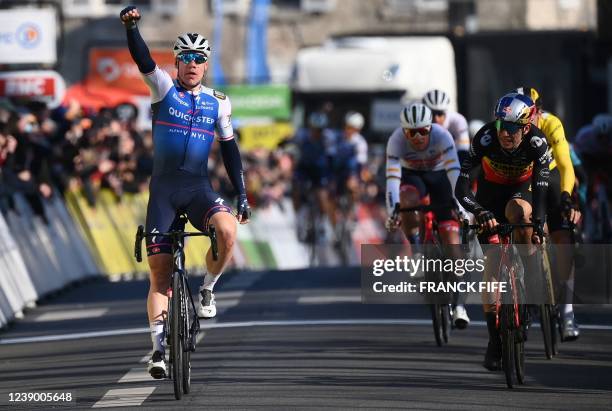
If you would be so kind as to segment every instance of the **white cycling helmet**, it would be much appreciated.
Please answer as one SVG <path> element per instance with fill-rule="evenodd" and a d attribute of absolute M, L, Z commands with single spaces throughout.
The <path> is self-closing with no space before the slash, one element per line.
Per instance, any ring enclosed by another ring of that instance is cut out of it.
<path fill-rule="evenodd" d="M 440 111 L 445 112 L 449 109 L 450 103 L 450 99 L 448 95 L 444 91 L 437 89 L 432 89 L 426 93 L 423 97 L 422 102 L 429 108 L 433 111 Z"/>
<path fill-rule="evenodd" d="M 197 52 L 205 55 L 207 59 L 210 57 L 211 49 L 208 40 L 201 35 L 197 33 L 184 33 L 179 35 L 173 47 L 173 51 L 175 58 L 180 54 L 184 52 Z"/>
<path fill-rule="evenodd" d="M 612 130 L 612 115 L 608 114 L 597 114 L 593 119 L 592 124 L 594 129 L 597 134 L 601 135 L 605 135 L 609 134 Z"/>
<path fill-rule="evenodd" d="M 402 109 L 400 116 L 401 128 L 414 129 L 431 126 L 432 122 L 432 112 L 426 105 L 421 103 L 415 102 Z"/>
<path fill-rule="evenodd" d="M 359 113 L 354 111 L 350 111 L 346 114 L 345 119 L 345 125 L 354 128 L 360 131 L 363 127 L 365 122 L 364 117 Z"/>

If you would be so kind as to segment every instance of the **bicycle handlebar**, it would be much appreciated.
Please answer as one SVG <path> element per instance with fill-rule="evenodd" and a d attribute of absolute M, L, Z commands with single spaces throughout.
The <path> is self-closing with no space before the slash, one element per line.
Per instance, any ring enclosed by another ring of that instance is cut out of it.
<path fill-rule="evenodd" d="M 535 228 L 537 224 L 531 223 L 499 223 L 491 233 L 492 234 L 498 234 L 502 236 L 508 235 L 512 231 L 517 228 Z M 467 240 L 467 235 L 468 231 L 473 230 L 481 229 L 481 224 L 469 224 L 469 222 L 466 218 L 462 223 L 462 227 L 463 231 L 462 236 L 462 243 L 466 244 Z"/>
<path fill-rule="evenodd" d="M 163 233 L 153 232 L 144 232 L 144 225 L 139 225 L 137 231 L 135 241 L 134 255 L 138 263 L 142 262 L 142 240 L 147 237 L 164 236 L 172 238 L 173 242 L 185 237 L 206 236 L 210 238 L 213 260 L 218 260 L 218 250 L 216 238 L 216 231 L 214 226 L 209 226 L 207 232 L 185 232 L 181 230 L 176 230 Z"/>
<path fill-rule="evenodd" d="M 427 212 L 431 211 L 433 212 L 442 211 L 450 209 L 457 209 L 456 204 L 447 204 L 446 206 L 428 205 L 421 205 L 413 207 L 408 207 L 400 208 L 400 204 L 396 202 L 393 212 L 392 217 L 397 218 L 400 212 L 411 212 L 416 211 Z"/>

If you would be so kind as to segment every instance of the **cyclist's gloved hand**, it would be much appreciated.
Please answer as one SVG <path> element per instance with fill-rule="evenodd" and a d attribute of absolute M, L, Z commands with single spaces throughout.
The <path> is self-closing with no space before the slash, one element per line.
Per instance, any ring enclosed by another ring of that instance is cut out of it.
<path fill-rule="evenodd" d="M 138 10 L 135 6 L 128 6 L 120 12 L 120 19 L 127 28 L 131 28 L 136 26 L 136 22 L 141 18 L 140 12 Z"/>
<path fill-rule="evenodd" d="M 248 203 L 247 196 L 243 194 L 239 196 L 237 206 L 237 216 L 238 221 L 242 224 L 246 224 L 249 220 L 251 215 L 251 209 Z"/>
<path fill-rule="evenodd" d="M 483 229 L 490 231 L 494 230 L 494 229 L 498 224 L 493 213 L 487 210 L 482 210 L 476 217 L 477 223 L 480 224 Z"/>
<path fill-rule="evenodd" d="M 577 224 L 580 218 L 580 211 L 576 209 L 576 208 L 569 192 L 563 191 L 561 194 L 561 208 L 564 219 L 565 218 L 574 225 Z"/>
<path fill-rule="evenodd" d="M 401 219 L 397 218 L 397 217 L 393 215 L 388 217 L 385 223 L 385 228 L 390 232 L 394 232 L 399 226 L 401 222 Z"/>
<path fill-rule="evenodd" d="M 535 244 L 543 244 L 544 242 L 544 226 L 542 222 L 540 220 L 536 219 L 534 222 L 534 227 L 532 237 L 532 243 Z"/>

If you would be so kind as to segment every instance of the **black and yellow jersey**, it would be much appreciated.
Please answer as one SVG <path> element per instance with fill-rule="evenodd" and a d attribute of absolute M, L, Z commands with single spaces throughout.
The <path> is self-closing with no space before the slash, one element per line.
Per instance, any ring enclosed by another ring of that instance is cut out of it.
<path fill-rule="evenodd" d="M 563 126 L 559 118 L 552 114 L 544 111 L 540 115 L 536 125 L 546 137 L 549 148 L 549 152 L 552 153 L 552 160 L 550 164 L 550 170 L 558 166 L 561 180 L 560 184 L 561 192 L 565 191 L 571 193 L 574 187 L 575 181 L 575 176 L 570 154 L 569 145 L 565 136 Z"/>

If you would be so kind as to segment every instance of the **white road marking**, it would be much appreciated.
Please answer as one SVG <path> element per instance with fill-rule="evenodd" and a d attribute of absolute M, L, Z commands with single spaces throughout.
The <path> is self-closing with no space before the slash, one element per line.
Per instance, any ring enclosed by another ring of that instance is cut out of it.
<path fill-rule="evenodd" d="M 150 333 L 150 327 L 139 327 L 141 328 L 122 329 L 75 333 L 71 334 L 47 335 L 31 337 L 0 339 L 0 345 L 36 342 L 45 342 L 69 340 L 78 339 L 113 336 L 138 334 L 143 333 Z"/>
<path fill-rule="evenodd" d="M 141 367 L 131 369 L 124 375 L 118 380 L 118 383 L 123 383 L 140 382 L 147 381 L 147 382 L 152 380 L 152 378 L 145 367 L 141 366 Z M 148 357 L 147 360 L 148 362 Z"/>
<path fill-rule="evenodd" d="M 73 320 L 77 319 L 92 318 L 100 317 L 107 313 L 109 308 L 101 308 L 97 309 L 89 309 L 67 310 L 50 312 L 44 313 L 35 318 L 34 322 L 58 321 Z"/>
<path fill-rule="evenodd" d="M 91 407 L 93 408 L 122 407 L 131 406 L 140 406 L 149 395 L 154 391 L 156 387 L 134 387 L 136 388 L 116 389 L 110 390 L 97 402 Z"/>
<path fill-rule="evenodd" d="M 357 302 L 361 302 L 361 296 L 336 296 L 330 295 L 332 296 L 299 296 L 297 303 L 300 304 L 323 304 L 336 303 Z"/>
<path fill-rule="evenodd" d="M 215 319 L 209 320 L 201 320 L 201 330 L 224 328 L 242 328 L 266 326 L 305 326 L 330 325 L 431 325 L 431 319 L 349 319 L 343 320 L 339 319 L 335 320 L 288 320 L 236 322 L 216 322 Z M 151 332 L 148 327 L 144 328 L 136 328 L 67 334 L 42 336 L 0 339 L 0 345 L 40 342 L 58 341 L 109 336 L 138 334 Z M 589 325 L 580 325 L 581 329 L 605 331 L 612 331 L 612 325 L 587 324 Z M 469 326 L 486 326 L 485 321 L 471 321 Z M 537 328 L 538 324 L 532 325 Z"/>

